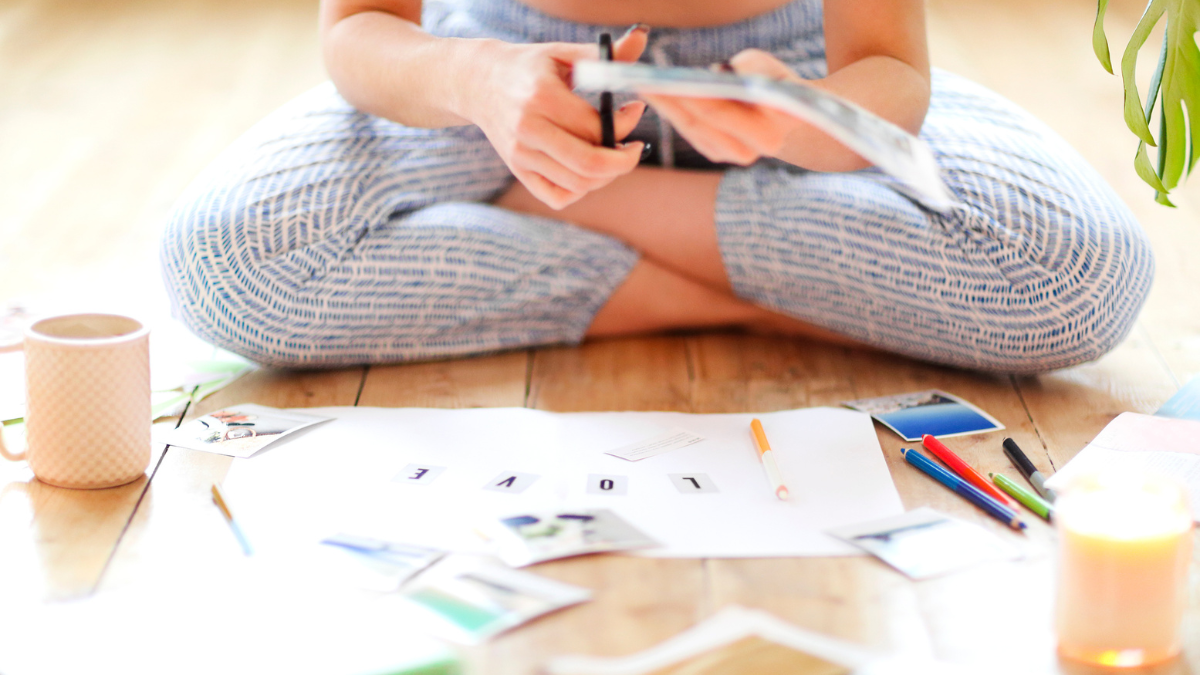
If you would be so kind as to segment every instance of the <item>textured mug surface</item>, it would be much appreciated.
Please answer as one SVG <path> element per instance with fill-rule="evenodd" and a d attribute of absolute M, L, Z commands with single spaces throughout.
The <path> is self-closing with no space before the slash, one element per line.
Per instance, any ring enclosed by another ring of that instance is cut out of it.
<path fill-rule="evenodd" d="M 149 342 L 148 329 L 132 318 L 105 314 L 79 314 L 42 319 L 29 327 L 25 336 L 27 402 L 26 413 L 26 456 L 37 479 L 55 486 L 74 488 L 106 488 L 128 483 L 143 475 L 149 463 L 151 446 Z"/>

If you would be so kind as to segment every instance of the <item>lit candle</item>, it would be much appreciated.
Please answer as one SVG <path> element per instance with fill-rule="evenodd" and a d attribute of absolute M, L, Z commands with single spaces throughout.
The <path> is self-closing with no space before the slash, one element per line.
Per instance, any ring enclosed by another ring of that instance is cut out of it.
<path fill-rule="evenodd" d="M 1193 521 L 1183 490 L 1168 479 L 1145 476 L 1113 475 L 1078 479 L 1059 499 L 1055 516 L 1059 532 L 1059 555 L 1057 625 L 1059 652 L 1068 658 L 1106 666 L 1131 667 L 1161 662 L 1178 655 L 1181 645 L 1180 629 L 1187 598 L 1187 576 L 1192 550 Z"/>

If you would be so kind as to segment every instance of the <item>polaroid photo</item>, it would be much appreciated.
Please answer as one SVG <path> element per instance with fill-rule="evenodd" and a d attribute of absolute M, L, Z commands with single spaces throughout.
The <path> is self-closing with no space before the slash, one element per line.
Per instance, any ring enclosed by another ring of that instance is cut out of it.
<path fill-rule="evenodd" d="M 176 446 L 246 459 L 287 435 L 316 424 L 327 421 L 331 418 L 288 411 L 252 404 L 243 404 L 206 414 L 160 436 L 155 439 Z"/>
<path fill-rule="evenodd" d="M 591 592 L 587 589 L 566 584 L 478 559 L 456 557 L 446 559 L 408 584 L 400 594 L 416 619 L 432 633 L 445 639 L 467 644 L 476 644 L 540 616 L 591 599 Z"/>
<path fill-rule="evenodd" d="M 943 438 L 1000 430 L 1006 428 L 1000 422 L 976 406 L 960 398 L 939 390 L 929 390 L 919 392 L 845 402 L 844 406 L 867 413 L 909 442 L 919 442 L 925 434 Z"/>
<path fill-rule="evenodd" d="M 320 562 L 320 573 L 330 578 L 336 579 L 342 584 L 369 591 L 390 592 L 398 590 L 404 583 L 442 558 L 446 553 L 440 550 L 354 535 L 340 533 L 322 540 L 319 554 L 315 556 Z"/>
<path fill-rule="evenodd" d="M 1020 549 L 980 526 L 953 518 L 925 506 L 899 516 L 831 529 L 828 533 L 875 556 L 914 580 L 919 580 L 939 576 L 985 562 L 1016 559 L 1023 555 Z"/>
<path fill-rule="evenodd" d="M 484 532 L 494 543 L 497 555 L 511 566 L 520 567 L 549 560 L 594 553 L 650 548 L 660 545 L 609 509 L 587 509 L 574 511 L 550 511 L 510 516 L 485 525 Z"/>

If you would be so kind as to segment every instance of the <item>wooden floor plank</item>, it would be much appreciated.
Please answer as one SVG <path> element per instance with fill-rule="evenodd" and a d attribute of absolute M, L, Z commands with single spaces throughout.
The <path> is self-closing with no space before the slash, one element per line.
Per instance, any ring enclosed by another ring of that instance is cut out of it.
<path fill-rule="evenodd" d="M 526 352 L 515 352 L 495 356 L 417 364 L 374 366 L 369 369 L 358 402 L 359 406 L 461 408 L 484 407 L 519 407 L 525 405 L 528 369 L 532 356 Z"/>
<path fill-rule="evenodd" d="M 855 351 L 816 342 L 726 333 L 713 333 L 689 337 L 688 346 L 693 378 L 690 394 L 692 411 L 699 413 L 710 413 L 781 410 L 824 405 L 838 405 L 843 401 L 854 398 L 853 379 Z"/>
<path fill-rule="evenodd" d="M 100 581 L 106 564 L 150 482 L 146 475 L 125 486 L 100 490 L 79 490 L 59 488 L 38 481 L 25 463 L 16 464 L 0 460 L 0 575 L 0 607 L 16 601 L 74 599 L 90 594 Z M 9 448 L 15 450 L 23 446 L 23 438 L 11 428 L 4 436 Z M 162 453 L 162 446 L 155 444 L 149 466 L 152 471 Z"/>
<path fill-rule="evenodd" d="M 528 406 L 532 408 L 559 411 L 640 410 L 690 411 L 688 363 L 686 353 L 686 337 L 661 336 L 635 340 L 606 340 L 586 344 L 579 348 L 551 348 L 540 350 L 535 354 Z"/>

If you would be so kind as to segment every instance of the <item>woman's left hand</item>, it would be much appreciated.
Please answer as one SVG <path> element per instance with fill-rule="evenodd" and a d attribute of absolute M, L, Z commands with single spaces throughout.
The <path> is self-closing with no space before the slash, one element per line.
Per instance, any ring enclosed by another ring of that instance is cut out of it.
<path fill-rule="evenodd" d="M 783 148 L 789 135 L 805 124 L 792 116 L 769 107 L 722 99 L 710 99 L 645 94 L 641 97 L 654 106 L 695 149 L 712 161 L 746 166 L 763 157 L 776 157 Z M 741 75 L 759 75 L 778 80 L 803 81 L 783 63 L 765 51 L 750 48 L 735 55 L 729 62 L 734 72 Z"/>

